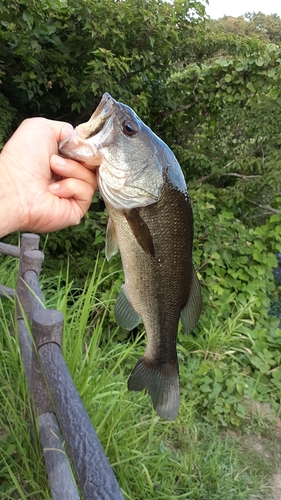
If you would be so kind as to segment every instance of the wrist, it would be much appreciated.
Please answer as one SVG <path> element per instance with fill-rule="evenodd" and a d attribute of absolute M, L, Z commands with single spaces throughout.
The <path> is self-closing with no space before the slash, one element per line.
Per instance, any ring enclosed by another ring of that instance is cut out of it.
<path fill-rule="evenodd" d="M 18 198 L 15 192 L 15 186 L 13 186 L 9 178 L 9 166 L 6 158 L 3 152 L 0 155 L 0 215 L 1 213 L 0 222 L 0 238 L 5 236 L 10 233 L 20 229 L 19 224 L 19 213 Z"/>

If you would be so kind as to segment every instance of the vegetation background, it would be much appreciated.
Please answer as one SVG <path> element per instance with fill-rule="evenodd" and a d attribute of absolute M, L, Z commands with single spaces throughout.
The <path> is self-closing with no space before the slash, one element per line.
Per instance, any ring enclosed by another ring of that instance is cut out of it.
<path fill-rule="evenodd" d="M 281 252 L 281 20 L 277 15 L 267 16 L 261 13 L 249 13 L 240 18 L 206 19 L 203 1 L 117 0 L 0 0 L 0 147 L 25 117 L 40 116 L 69 121 L 75 125 L 88 119 L 105 91 L 133 108 L 140 116 L 175 152 L 187 179 L 195 217 L 194 261 L 201 281 L 204 305 L 202 317 L 192 336 L 179 331 L 179 351 L 182 386 L 182 401 L 179 419 L 173 424 L 164 423 L 152 414 L 147 397 L 126 394 L 126 378 L 137 354 L 143 350 L 142 338 L 135 343 L 133 353 L 125 332 L 115 327 L 113 305 L 123 279 L 119 256 L 108 263 L 104 261 L 106 215 L 102 201 L 96 194 L 89 212 L 79 226 L 41 237 L 46 256 L 43 282 L 50 305 L 63 309 L 68 318 L 65 346 L 65 354 L 76 383 L 96 426 L 127 499 L 171 498 L 196 500 L 264 498 L 263 489 L 268 480 L 268 463 L 255 461 L 249 466 L 243 445 L 222 429 L 245 433 L 250 428 L 264 429 L 264 424 L 251 414 L 252 401 L 269 405 L 272 415 L 279 415 L 281 388 L 281 331 L 278 327 L 280 311 L 280 285 L 274 281 L 272 269 L 277 266 L 276 255 Z M 2 335 L 1 352 L 1 392 L 0 449 L 3 454 L 0 463 L 0 492 L 7 498 L 48 498 L 44 469 L 28 439 L 29 405 L 16 344 L 7 337 L 11 305 L 1 304 Z M 1 264 L 0 283 L 10 284 L 15 279 L 16 263 L 6 259 Z M 5 241 L 17 242 L 17 235 L 10 235 Z M 130 441 L 121 430 L 131 429 Z M 124 410 L 119 420 L 121 398 L 124 403 Z M 96 285 L 88 284 L 93 271 Z M 84 304 L 87 289 L 92 299 Z M 100 404 L 100 412 L 92 412 Z"/>

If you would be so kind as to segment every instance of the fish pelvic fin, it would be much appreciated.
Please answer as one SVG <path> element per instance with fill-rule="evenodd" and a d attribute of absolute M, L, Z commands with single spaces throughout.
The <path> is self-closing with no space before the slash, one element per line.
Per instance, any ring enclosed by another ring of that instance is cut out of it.
<path fill-rule="evenodd" d="M 105 253 L 107 261 L 109 261 L 110 260 L 112 256 L 116 254 L 118 250 L 118 244 L 115 227 L 112 218 L 110 217 L 108 221 L 106 235 L 106 240 Z"/>
<path fill-rule="evenodd" d="M 178 367 L 178 363 L 177 359 L 174 363 L 168 363 L 163 365 L 159 365 L 147 360 L 146 360 L 144 356 L 139 359 L 128 380 L 128 389 L 131 391 L 139 391 L 146 389 L 151 397 L 154 409 L 159 416 L 167 419 L 168 420 L 173 420 L 177 417 L 180 401 L 180 391 Z"/>
<path fill-rule="evenodd" d="M 114 311 L 116 323 L 122 328 L 127 330 L 131 330 L 137 326 L 141 320 L 141 318 L 136 312 L 129 301 L 126 295 L 124 285 L 121 287 L 121 291 L 117 298 Z"/>
<path fill-rule="evenodd" d="M 187 304 L 181 312 L 181 321 L 185 331 L 188 333 L 192 331 L 196 325 L 199 319 L 201 313 L 202 303 L 202 299 L 201 294 L 200 285 L 195 268 L 193 265 L 191 288 L 189 298 Z"/>

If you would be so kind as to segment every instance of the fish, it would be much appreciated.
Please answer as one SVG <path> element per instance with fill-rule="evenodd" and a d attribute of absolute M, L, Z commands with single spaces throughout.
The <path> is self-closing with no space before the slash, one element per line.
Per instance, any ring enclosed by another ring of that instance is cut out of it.
<path fill-rule="evenodd" d="M 120 249 L 125 281 L 117 298 L 114 311 L 117 324 L 122 328 L 132 331 L 142 319 L 146 333 L 147 342 L 144 354 L 138 360 L 128 380 L 128 390 L 133 391 L 146 390 L 151 397 L 154 409 L 159 416 L 171 421 L 177 417 L 180 403 L 180 391 L 179 368 L 176 345 L 179 319 L 187 333 L 193 330 L 200 316 L 202 301 L 199 281 L 192 260 L 193 232 L 193 214 L 185 180 L 179 164 L 173 152 L 137 115 L 129 106 L 117 101 L 106 92 L 88 122 L 78 125 L 72 134 L 60 143 L 59 151 L 62 156 L 80 161 L 89 168 L 98 167 L 98 187 L 106 206 L 109 216 L 106 234 L 106 259 L 110 259 Z"/>

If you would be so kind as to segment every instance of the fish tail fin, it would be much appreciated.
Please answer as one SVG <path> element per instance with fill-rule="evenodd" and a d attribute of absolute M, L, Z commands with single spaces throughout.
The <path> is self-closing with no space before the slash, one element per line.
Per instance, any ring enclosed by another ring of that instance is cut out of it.
<path fill-rule="evenodd" d="M 160 365 L 141 357 L 138 361 L 129 378 L 128 383 L 128 389 L 131 391 L 140 391 L 146 388 L 151 397 L 154 409 L 158 415 L 169 420 L 174 420 L 178 413 L 180 398 L 178 363 L 177 359 L 172 363 L 167 363 L 163 365 Z"/>

